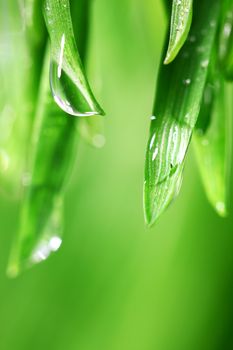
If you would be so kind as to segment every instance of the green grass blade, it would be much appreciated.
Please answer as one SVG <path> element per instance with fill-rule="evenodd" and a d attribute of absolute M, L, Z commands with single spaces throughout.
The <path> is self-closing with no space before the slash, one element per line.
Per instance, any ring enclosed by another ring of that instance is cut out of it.
<path fill-rule="evenodd" d="M 43 260 L 59 248 L 62 241 L 63 213 L 63 196 L 64 186 L 70 172 L 78 138 L 77 135 L 77 127 L 81 120 L 74 119 L 70 118 L 55 104 L 51 94 L 49 82 L 49 70 L 50 62 L 49 53 L 50 49 L 48 46 L 47 50 L 37 106 L 37 112 L 33 136 L 31 151 L 30 173 L 25 180 L 25 192 L 23 205 L 21 215 L 20 230 L 13 247 L 8 270 L 9 276 L 15 276 L 23 269 Z M 87 2 L 82 1 L 71 3 L 73 15 L 75 33 L 77 33 L 78 39 L 78 45 L 82 59 L 85 61 L 86 57 L 88 22 L 83 23 L 88 16 L 88 11 Z M 91 117 L 83 119 L 88 121 Z"/>
<path fill-rule="evenodd" d="M 53 250 L 51 242 L 61 240 L 59 232 L 60 228 L 63 187 L 69 173 L 76 143 L 76 119 L 69 118 L 54 102 L 51 94 L 48 77 L 49 71 L 49 47 L 48 47 L 40 89 L 35 127 L 33 135 L 33 140 L 31 148 L 31 172 L 25 180 L 25 192 L 21 215 L 20 230 L 13 247 L 8 270 L 9 276 L 15 276 L 24 268 L 45 259 Z M 57 230 L 55 235 L 54 226 Z"/>
<path fill-rule="evenodd" d="M 207 75 L 207 69 L 212 50 L 219 18 L 220 0 L 213 2 L 209 0 L 200 2 L 194 3 L 194 13 L 192 26 L 190 32 L 189 38 L 174 62 L 167 66 L 161 64 L 157 86 L 157 91 L 150 131 L 150 136 L 147 149 L 145 169 L 144 196 L 144 202 L 145 218 L 148 225 L 152 225 L 155 221 L 169 204 L 177 192 L 177 183 L 181 177 L 186 153 L 191 139 L 192 133 L 198 117 Z M 195 41 L 189 39 L 195 37 Z"/>
<path fill-rule="evenodd" d="M 45 0 L 44 14 L 51 43 L 51 54 L 50 83 L 55 102 L 57 103 L 59 107 L 67 113 L 76 116 L 104 115 L 103 111 L 97 102 L 92 92 L 86 77 L 78 52 L 77 46 L 75 41 L 71 16 L 69 0 Z"/>
<path fill-rule="evenodd" d="M 219 41 L 219 55 L 220 67 L 222 72 L 224 76 L 227 80 L 232 81 L 233 79 L 233 1 L 231 0 L 227 0 L 224 2 L 223 13 L 223 17 L 221 26 L 220 30 Z"/>
<path fill-rule="evenodd" d="M 231 105 L 230 107 L 232 96 L 232 88 L 220 79 L 214 79 L 210 86 L 207 85 L 202 106 L 201 113 L 200 113 L 196 131 L 194 134 L 194 141 L 195 151 L 204 187 L 209 201 L 220 216 L 226 216 L 228 212 L 229 198 L 229 178 L 231 166 L 231 127 L 230 118 L 232 110 Z M 215 90 L 211 97 L 210 89 Z M 213 96 L 214 102 L 210 102 Z"/>
<path fill-rule="evenodd" d="M 173 0 L 172 9 L 170 29 L 170 35 L 168 47 L 165 60 L 164 59 L 164 64 L 168 64 L 173 61 L 184 44 L 187 38 L 190 28 L 192 20 L 192 14 L 193 0 Z"/>

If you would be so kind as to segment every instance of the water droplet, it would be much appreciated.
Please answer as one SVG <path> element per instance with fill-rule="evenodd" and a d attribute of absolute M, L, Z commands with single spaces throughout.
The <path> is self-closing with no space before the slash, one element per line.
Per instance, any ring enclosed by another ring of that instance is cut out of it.
<path fill-rule="evenodd" d="M 60 247 L 62 243 L 62 242 L 61 238 L 57 236 L 53 236 L 50 240 L 49 242 L 49 246 L 51 251 L 56 252 Z"/>
<path fill-rule="evenodd" d="M 156 116 L 152 115 L 150 118 L 151 121 L 156 120 Z"/>
<path fill-rule="evenodd" d="M 158 154 L 158 148 L 156 147 L 153 153 L 152 157 L 152 161 L 154 161 L 156 158 Z"/>
<path fill-rule="evenodd" d="M 32 254 L 31 261 L 33 263 L 38 263 L 42 261 L 47 259 L 50 255 L 52 253 L 57 251 L 60 247 L 62 243 L 62 239 L 58 236 L 53 236 L 48 240 L 45 239 L 41 241 Z"/>
<path fill-rule="evenodd" d="M 104 113 L 95 99 L 91 90 L 88 82 L 84 73 L 83 67 L 78 52 L 73 31 L 69 4 L 69 0 L 64 0 L 58 10 L 53 0 L 45 0 L 45 18 L 50 38 L 51 46 L 50 81 L 51 90 L 55 101 L 62 110 L 71 115 L 79 117 L 97 115 L 103 115 Z"/>
<path fill-rule="evenodd" d="M 188 86 L 189 85 L 191 84 L 191 79 L 188 78 L 188 79 L 183 80 L 183 84 Z"/>

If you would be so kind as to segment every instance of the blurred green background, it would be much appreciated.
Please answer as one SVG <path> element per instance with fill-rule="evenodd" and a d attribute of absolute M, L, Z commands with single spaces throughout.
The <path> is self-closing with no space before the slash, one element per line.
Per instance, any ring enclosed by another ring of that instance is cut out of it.
<path fill-rule="evenodd" d="M 107 115 L 105 122 L 107 144 L 102 150 L 95 150 L 81 141 L 77 150 L 77 163 L 67 190 L 65 212 L 65 234 L 62 247 L 59 252 L 43 263 L 26 272 L 14 280 L 7 279 L 5 271 L 12 238 L 18 229 L 19 204 L 0 193 L 0 350 L 35 350 L 39 349 L 60 350 L 184 350 L 233 349 L 233 209 L 228 219 L 219 219 L 206 201 L 192 151 L 188 158 L 182 191 L 177 200 L 162 217 L 155 227 L 149 230 L 144 227 L 142 204 L 142 191 L 144 158 L 154 94 L 155 82 L 165 29 L 165 19 L 160 0 L 94 0 L 93 5 L 89 70 Z"/>

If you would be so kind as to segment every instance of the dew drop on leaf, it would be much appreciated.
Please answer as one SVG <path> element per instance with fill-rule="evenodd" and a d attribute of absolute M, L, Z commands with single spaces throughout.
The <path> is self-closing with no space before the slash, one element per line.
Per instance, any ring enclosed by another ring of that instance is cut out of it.
<path fill-rule="evenodd" d="M 96 115 L 103 115 L 104 113 L 95 99 L 85 75 L 74 37 L 69 4 L 69 0 L 64 0 L 61 4 L 58 0 L 45 0 L 44 14 L 50 38 L 51 47 L 50 80 L 50 85 L 54 99 L 58 106 L 67 113 L 74 116 L 82 117 Z"/>

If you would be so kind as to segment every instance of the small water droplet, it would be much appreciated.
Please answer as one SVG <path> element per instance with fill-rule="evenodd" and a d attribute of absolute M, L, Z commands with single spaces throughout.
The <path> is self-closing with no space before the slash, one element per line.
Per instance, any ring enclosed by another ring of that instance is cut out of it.
<path fill-rule="evenodd" d="M 184 79 L 183 82 L 183 84 L 188 86 L 189 85 L 191 84 L 191 79 L 187 78 L 189 79 Z"/>
<path fill-rule="evenodd" d="M 150 118 L 151 121 L 156 120 L 156 116 L 152 115 Z"/>
<path fill-rule="evenodd" d="M 50 240 L 49 243 L 49 247 L 51 251 L 56 252 L 60 247 L 62 243 L 62 242 L 61 238 L 57 236 L 53 236 Z"/>
<path fill-rule="evenodd" d="M 45 239 L 41 241 L 34 251 L 31 258 L 32 263 L 39 263 L 44 260 L 45 260 L 49 257 L 51 253 L 56 252 L 60 247 L 62 243 L 62 239 L 58 236 L 52 236 L 49 241 Z"/>

